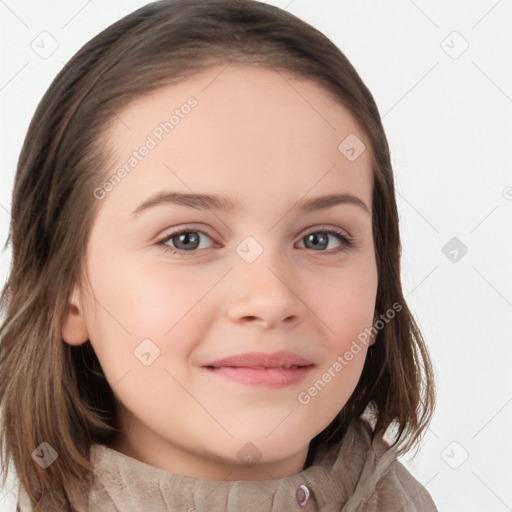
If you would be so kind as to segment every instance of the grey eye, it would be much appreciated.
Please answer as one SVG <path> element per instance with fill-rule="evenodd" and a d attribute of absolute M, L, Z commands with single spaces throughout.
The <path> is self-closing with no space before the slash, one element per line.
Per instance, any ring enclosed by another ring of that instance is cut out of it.
<path fill-rule="evenodd" d="M 171 249 L 174 249 L 189 252 L 199 248 L 203 249 L 207 247 L 201 246 L 201 234 L 209 238 L 210 238 L 205 232 L 197 230 L 186 230 L 188 231 L 183 231 L 169 235 L 163 242 L 166 246 L 169 241 L 172 241 Z"/>
<path fill-rule="evenodd" d="M 332 249 L 336 247 L 342 246 L 348 244 L 348 240 L 344 237 L 338 233 L 334 232 L 324 231 L 318 231 L 316 232 L 312 232 L 302 238 L 301 241 L 305 241 L 304 244 L 308 249 L 318 250 L 322 251 L 328 248 Z M 333 247 L 329 247 L 329 237 L 335 236 L 340 242 L 337 246 Z"/>

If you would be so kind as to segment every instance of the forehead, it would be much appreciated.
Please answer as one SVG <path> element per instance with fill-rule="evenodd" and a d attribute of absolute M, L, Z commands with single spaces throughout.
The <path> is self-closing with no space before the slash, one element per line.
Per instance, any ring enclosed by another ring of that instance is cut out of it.
<path fill-rule="evenodd" d="M 371 204 L 371 159 L 370 142 L 353 115 L 327 91 L 313 80 L 297 78 L 288 73 L 263 68 L 235 65 L 212 67 L 187 81 L 163 87 L 137 98 L 117 114 L 107 132 L 107 146 L 116 157 L 105 175 L 110 176 L 123 166 L 128 174 L 109 196 L 108 200 L 153 192 L 165 188 L 190 192 L 216 192 L 234 197 L 245 195 L 246 200 L 277 200 L 285 193 L 296 198 L 310 192 L 325 193 L 345 191 L 359 194 L 362 199 Z M 351 159 L 343 152 L 349 144 L 361 155 Z"/>

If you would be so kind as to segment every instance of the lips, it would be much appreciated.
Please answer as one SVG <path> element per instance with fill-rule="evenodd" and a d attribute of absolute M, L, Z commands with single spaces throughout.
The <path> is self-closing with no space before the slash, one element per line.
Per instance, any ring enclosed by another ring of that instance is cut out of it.
<path fill-rule="evenodd" d="M 237 355 L 210 362 L 202 366 L 215 368 L 228 367 L 239 368 L 241 367 L 257 369 L 271 369 L 275 368 L 288 369 L 295 369 L 301 367 L 313 365 L 310 361 L 294 353 L 286 351 L 272 353 L 259 353 L 255 352 Z"/>
<path fill-rule="evenodd" d="M 261 386 L 269 388 L 279 388 L 297 384 L 305 379 L 314 366 L 312 362 L 293 353 L 284 351 L 270 354 L 264 353 L 247 353 L 213 361 L 203 366 L 208 372 L 217 376 L 249 386 Z"/>

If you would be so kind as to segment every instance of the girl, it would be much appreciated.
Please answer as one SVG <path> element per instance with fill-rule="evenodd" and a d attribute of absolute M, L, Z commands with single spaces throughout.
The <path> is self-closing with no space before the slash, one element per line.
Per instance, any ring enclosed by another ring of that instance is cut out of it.
<path fill-rule="evenodd" d="M 35 112 L 21 154 L 13 191 L 11 231 L 13 265 L 2 295 L 0 374 L 3 470 L 11 459 L 20 482 L 18 511 L 290 511 L 436 511 L 430 495 L 396 459 L 419 441 L 430 421 L 434 405 L 432 369 L 425 343 L 403 297 L 400 280 L 400 241 L 392 171 L 386 138 L 374 99 L 346 58 L 322 33 L 283 10 L 251 0 L 165 0 L 151 3 L 109 27 L 82 48 L 57 76 Z"/>

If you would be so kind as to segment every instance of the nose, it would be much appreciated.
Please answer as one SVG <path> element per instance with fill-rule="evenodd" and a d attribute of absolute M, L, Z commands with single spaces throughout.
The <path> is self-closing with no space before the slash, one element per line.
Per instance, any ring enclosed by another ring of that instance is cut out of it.
<path fill-rule="evenodd" d="M 270 329 L 281 325 L 293 326 L 301 322 L 307 309 L 302 295 L 298 278 L 292 275 L 293 271 L 282 262 L 278 263 L 279 257 L 273 258 L 261 258 L 250 264 L 242 261 L 237 262 L 236 267 L 230 274 L 230 298 L 228 304 L 228 315 L 231 321 L 240 324 L 253 324 L 266 329 Z"/>

